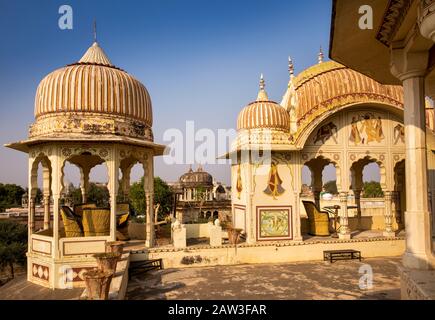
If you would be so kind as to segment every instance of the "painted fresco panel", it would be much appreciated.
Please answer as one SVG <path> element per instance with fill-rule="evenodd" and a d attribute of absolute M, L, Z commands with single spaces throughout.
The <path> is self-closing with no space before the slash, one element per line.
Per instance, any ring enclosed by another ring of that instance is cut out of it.
<path fill-rule="evenodd" d="M 335 118 L 329 119 L 321 124 L 314 132 L 310 137 L 307 144 L 315 146 L 330 145 L 336 145 L 340 144 L 340 137 L 339 133 L 340 127 L 340 122 L 338 117 L 333 117 Z"/>
<path fill-rule="evenodd" d="M 373 110 L 367 111 L 361 110 L 361 111 L 348 112 L 347 123 L 349 124 L 348 129 L 348 140 L 349 146 L 385 146 L 387 143 L 387 134 L 389 121 L 385 114 Z"/>
<path fill-rule="evenodd" d="M 268 208 L 258 208 L 258 240 L 283 240 L 292 238 L 291 227 L 291 208 L 273 208 L 275 207 Z"/>

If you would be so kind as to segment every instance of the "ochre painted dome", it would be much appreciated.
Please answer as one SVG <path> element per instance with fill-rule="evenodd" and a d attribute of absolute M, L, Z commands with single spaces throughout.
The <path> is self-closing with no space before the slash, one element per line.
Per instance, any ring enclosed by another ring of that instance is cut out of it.
<path fill-rule="evenodd" d="M 137 80 L 126 72 L 114 66 L 96 41 L 78 62 L 54 71 L 45 77 L 40 83 L 37 90 L 35 100 L 35 115 L 36 121 L 30 132 L 30 136 L 51 135 L 54 131 L 58 133 L 85 134 L 93 133 L 123 135 L 152 140 L 152 133 L 151 128 L 153 123 L 151 98 L 146 88 Z M 68 122 L 74 122 L 75 126 Z"/>
<path fill-rule="evenodd" d="M 339 100 L 356 100 L 359 98 L 368 102 L 381 102 L 398 107 L 403 107 L 403 89 L 401 86 L 387 85 L 383 85 L 368 77 L 358 72 L 348 68 L 334 61 L 330 61 L 317 64 L 303 71 L 294 79 L 293 83 L 297 101 L 296 116 L 298 122 L 311 121 L 318 113 L 327 111 L 329 107 Z"/>
<path fill-rule="evenodd" d="M 260 91 L 256 101 L 245 107 L 239 114 L 237 124 L 237 130 L 250 129 L 271 129 L 289 131 L 290 129 L 290 118 L 288 112 L 280 105 L 275 102 L 269 100 L 267 94 L 264 89 L 264 81 L 262 77 L 260 87 Z"/>

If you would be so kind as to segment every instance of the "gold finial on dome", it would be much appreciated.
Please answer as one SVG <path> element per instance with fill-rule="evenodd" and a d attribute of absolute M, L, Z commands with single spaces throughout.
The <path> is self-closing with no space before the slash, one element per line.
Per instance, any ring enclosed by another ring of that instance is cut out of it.
<path fill-rule="evenodd" d="M 290 56 L 288 58 L 288 65 L 289 69 L 290 77 L 293 77 L 294 75 L 294 65 L 292 60 Z"/>
<path fill-rule="evenodd" d="M 263 74 L 261 74 L 260 79 L 260 90 L 258 94 L 256 102 L 257 101 L 267 101 L 269 100 L 267 94 L 265 90 L 265 83 Z"/>
<path fill-rule="evenodd" d="M 322 46 L 320 46 L 320 50 L 318 56 L 318 62 L 319 64 L 323 63 L 324 58 L 324 54 L 322 48 Z"/>
<path fill-rule="evenodd" d="M 97 28 L 96 19 L 94 19 L 93 28 L 94 43 L 97 43 Z"/>

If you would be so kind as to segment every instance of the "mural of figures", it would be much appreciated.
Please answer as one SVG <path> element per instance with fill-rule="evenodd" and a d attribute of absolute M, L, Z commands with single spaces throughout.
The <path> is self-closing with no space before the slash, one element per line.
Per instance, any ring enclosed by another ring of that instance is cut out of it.
<path fill-rule="evenodd" d="M 278 210 L 267 209 L 263 210 L 260 210 L 259 216 L 260 238 L 281 238 L 290 236 L 289 231 L 289 214 L 288 210 Z"/>
<path fill-rule="evenodd" d="M 272 161 L 269 174 L 268 186 L 264 191 L 264 193 L 268 195 L 273 197 L 276 200 L 278 196 L 282 195 L 285 191 L 285 190 L 282 186 L 283 182 L 278 173 L 278 169 L 276 163 Z"/>
<path fill-rule="evenodd" d="M 353 144 L 358 145 L 360 144 L 362 140 L 358 127 L 358 121 L 357 117 L 353 117 L 352 119 L 351 126 L 350 142 L 355 143 Z"/>
<path fill-rule="evenodd" d="M 332 122 L 329 122 L 329 123 L 323 126 L 318 130 L 316 135 L 314 139 L 314 144 L 315 144 L 320 141 L 321 141 L 323 145 L 326 141 L 328 141 L 331 137 L 335 143 L 338 144 L 337 137 L 338 129 L 336 125 Z"/>
<path fill-rule="evenodd" d="M 403 143 L 405 143 L 405 128 L 403 125 L 399 124 L 394 128 L 394 144 L 397 145 L 400 140 Z"/>
<path fill-rule="evenodd" d="M 238 196 L 238 199 L 241 199 L 241 193 L 243 190 L 242 182 L 241 171 L 240 165 L 238 165 L 237 172 L 237 177 L 236 188 Z"/>
<path fill-rule="evenodd" d="M 383 125 L 381 116 L 376 117 L 373 113 L 369 112 L 360 115 L 357 117 L 353 115 L 351 125 L 351 130 L 349 138 L 349 141 L 355 145 L 355 146 L 363 144 L 369 145 L 371 143 L 381 143 L 385 138 L 383 131 Z"/>

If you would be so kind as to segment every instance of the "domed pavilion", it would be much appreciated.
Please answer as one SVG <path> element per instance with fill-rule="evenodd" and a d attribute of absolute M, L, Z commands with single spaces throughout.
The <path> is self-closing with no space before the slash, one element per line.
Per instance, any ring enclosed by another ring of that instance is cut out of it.
<path fill-rule="evenodd" d="M 56 70 L 47 75 L 40 83 L 36 91 L 34 112 L 36 121 L 30 126 L 28 140 L 8 144 L 7 147 L 27 153 L 29 157 L 28 175 L 29 179 L 29 205 L 28 226 L 29 230 L 28 267 L 28 280 L 52 288 L 64 288 L 68 285 L 83 286 L 82 272 L 95 266 L 93 254 L 105 251 L 105 243 L 117 239 L 118 192 L 121 188 L 124 198 L 128 197 L 130 182 L 130 172 L 133 166 L 138 163 L 143 166 L 145 195 L 147 207 L 146 246 L 151 248 L 154 244 L 153 207 L 153 157 L 163 154 L 165 146 L 154 143 L 152 129 L 153 119 L 151 98 L 146 88 L 135 78 L 113 64 L 98 43 L 94 42 L 79 61 Z M 73 213 L 62 215 L 61 196 L 64 189 L 64 167 L 67 161 L 80 168 L 82 203 L 87 204 L 90 171 L 97 165 L 105 164 L 109 178 L 108 187 L 110 195 L 110 211 L 96 213 L 88 218 L 86 227 L 83 214 L 83 229 L 71 232 Z M 45 214 L 43 230 L 34 231 L 35 198 L 37 190 L 38 167 L 41 163 L 42 167 Z"/>
<path fill-rule="evenodd" d="M 232 160 L 231 168 L 233 219 L 234 227 L 243 230 L 249 244 L 267 241 L 301 241 L 310 236 L 335 236 L 341 240 L 349 240 L 357 232 L 368 230 L 379 230 L 381 237 L 395 237 L 405 227 L 404 212 L 406 205 L 405 188 L 405 139 L 403 87 L 393 85 L 383 85 L 368 77 L 334 61 L 323 62 L 323 53 L 319 52 L 317 64 L 295 75 L 293 62 L 289 59 L 290 80 L 281 103 L 272 102 L 265 90 L 265 82 L 262 75 L 257 99 L 242 109 L 237 120 L 238 135 L 226 157 Z M 369 209 L 361 204 L 361 196 L 364 189 L 363 175 L 365 167 L 374 162 L 379 166 L 380 184 L 384 195 L 381 208 Z M 334 166 L 336 175 L 337 198 L 333 208 L 326 212 L 321 197 L 324 185 L 323 173 L 326 166 Z M 432 151 L 435 146 L 433 118 L 433 107 L 428 102 L 426 111 L 427 115 L 428 157 L 429 168 L 435 167 L 435 156 Z M 301 193 L 303 188 L 302 173 L 304 165 L 310 170 L 313 199 L 303 199 Z M 432 168 L 429 173 L 429 189 L 433 197 L 435 193 L 435 178 Z M 435 202 L 431 199 L 432 207 Z"/>

